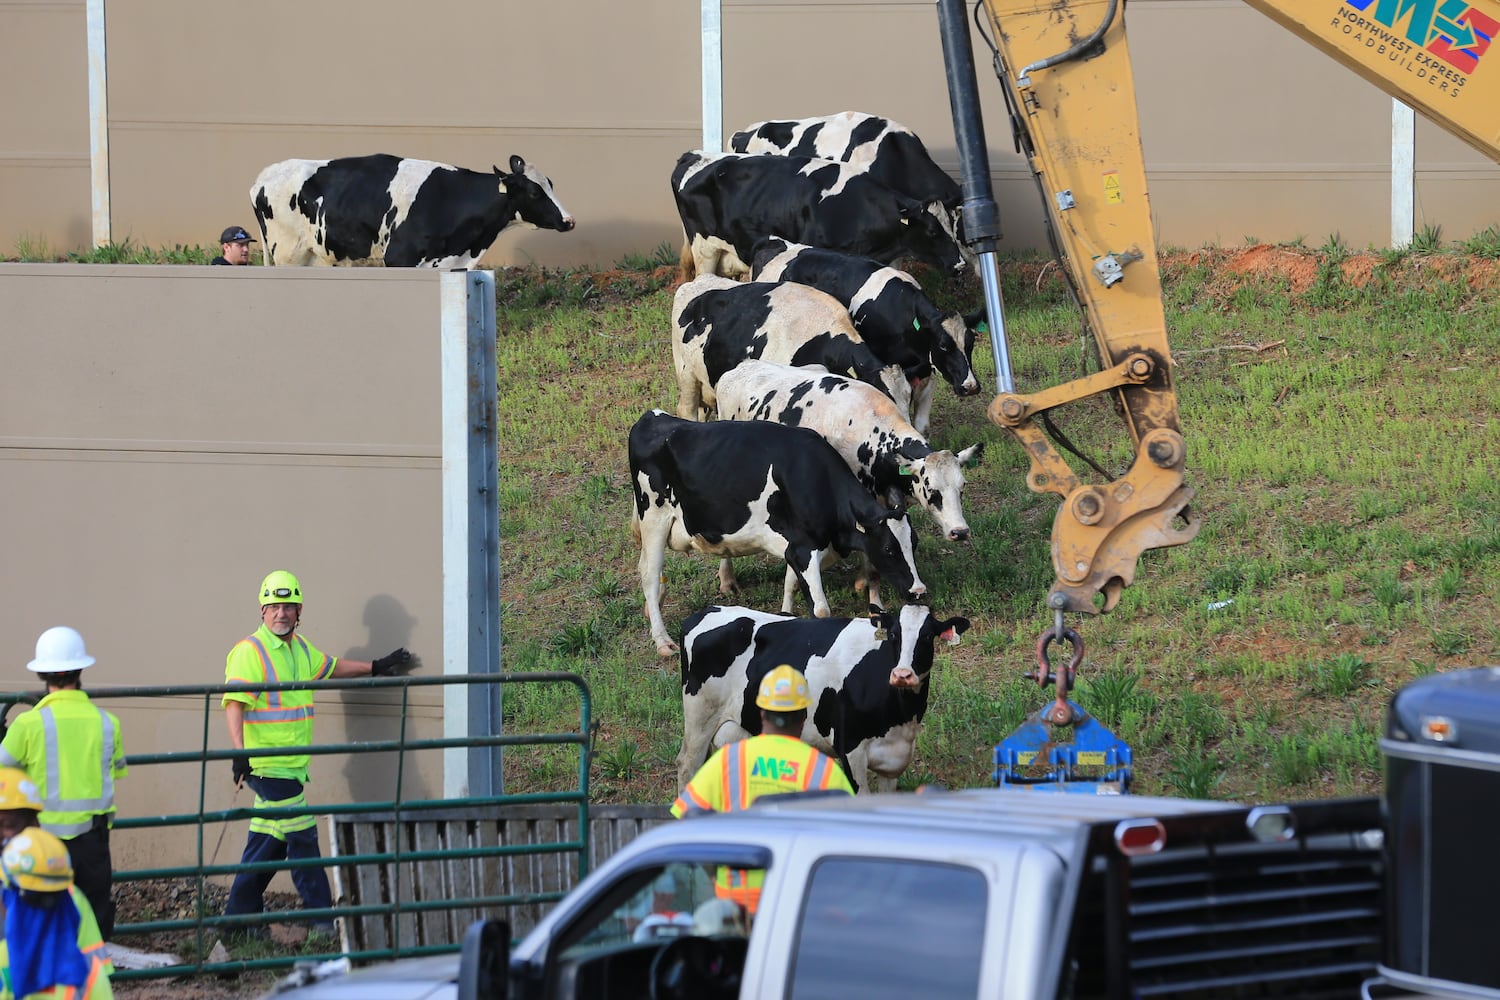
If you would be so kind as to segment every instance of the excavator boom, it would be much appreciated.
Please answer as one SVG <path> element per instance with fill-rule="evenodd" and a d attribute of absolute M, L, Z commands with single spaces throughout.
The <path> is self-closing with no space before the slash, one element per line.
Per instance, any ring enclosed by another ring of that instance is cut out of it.
<path fill-rule="evenodd" d="M 1047 606 L 1060 613 L 1110 611 L 1133 578 L 1143 551 L 1190 542 L 1201 528 L 1185 478 L 1187 456 L 1179 419 L 1122 0 L 981 0 L 974 10 L 989 43 L 1017 148 L 1026 156 L 1046 211 L 1049 234 L 1098 350 L 1100 371 L 1031 393 L 1017 391 L 1012 378 L 995 262 L 1000 219 L 993 198 L 964 0 L 938 0 L 946 70 L 963 176 L 965 238 L 977 253 L 990 325 L 999 391 L 988 410 L 990 420 L 1014 435 L 1030 458 L 1029 487 L 1061 497 L 1051 539 L 1055 578 Z M 1249 4 L 1494 158 L 1500 159 L 1500 53 L 1488 51 L 1500 25 L 1500 0 L 1244 0 Z M 1130 468 L 1117 478 L 1085 483 L 1045 433 L 1049 411 L 1101 393 L 1114 394 L 1135 450 Z"/>
<path fill-rule="evenodd" d="M 1500 0 L 1243 0 L 1248 4 L 1486 155 L 1500 162 L 1500 48 L 1490 51 L 1500 27 Z"/>

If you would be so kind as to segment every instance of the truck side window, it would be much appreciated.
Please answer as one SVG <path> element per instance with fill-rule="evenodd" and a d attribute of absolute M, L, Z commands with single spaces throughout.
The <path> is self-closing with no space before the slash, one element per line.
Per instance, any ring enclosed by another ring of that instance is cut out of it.
<path fill-rule="evenodd" d="M 713 898 L 713 885 L 700 866 L 674 863 L 669 865 L 632 895 L 609 911 L 601 911 L 593 915 L 593 924 L 586 929 L 572 931 L 576 943 L 561 953 L 563 958 L 575 958 L 601 948 L 661 941 L 693 933 L 694 910 L 705 901 Z"/>
<path fill-rule="evenodd" d="M 971 868 L 948 864 L 868 858 L 830 858 L 814 867 L 802 909 L 788 995 L 795 1000 L 845 996 L 865 1000 L 974 997 L 978 994 L 988 902 L 986 876 Z"/>

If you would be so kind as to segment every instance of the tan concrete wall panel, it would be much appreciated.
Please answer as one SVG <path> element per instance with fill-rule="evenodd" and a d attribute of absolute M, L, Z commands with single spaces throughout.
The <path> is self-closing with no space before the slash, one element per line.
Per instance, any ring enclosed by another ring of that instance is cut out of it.
<path fill-rule="evenodd" d="M 328 654 L 368 659 L 402 645 L 421 656 L 428 676 L 443 670 L 439 274 L 429 271 L 0 265 L 0 296 L 8 310 L 0 341 L 0 478 L 9 516 L 0 528 L 7 569 L 0 581 L 0 690 L 34 690 L 36 678 L 24 669 L 40 631 L 57 623 L 80 628 L 99 663 L 84 676 L 89 687 L 221 683 L 227 650 L 259 624 L 254 589 L 272 568 L 293 569 L 307 588 L 306 634 Z M 130 703 L 119 710 L 129 753 L 197 749 L 202 746 L 201 700 L 191 705 Z M 317 739 L 394 738 L 389 692 L 321 695 Z M 123 816 L 195 811 L 198 782 L 144 767 L 122 784 L 118 803 Z M 314 797 L 336 802 L 372 791 L 382 767 L 331 760 L 317 765 Z M 127 865 L 180 862 L 192 845 L 181 835 L 122 838 Z M 440 735 L 441 689 L 425 687 L 411 696 L 428 738 Z M 412 777 L 426 790 L 442 788 L 437 754 Z M 211 746 L 228 746 L 217 706 L 211 724 Z M 224 807 L 228 780 L 211 782 L 210 807 Z"/>
<path fill-rule="evenodd" d="M 87 70 L 84 5 L 82 0 L 0 0 L 0 96 L 0 176 L 0 253 L 13 253 L 23 239 L 39 249 L 43 243 L 59 251 L 87 244 L 91 237 Z"/>
<path fill-rule="evenodd" d="M 251 222 L 247 190 L 261 166 L 290 156 L 325 157 L 385 151 L 483 168 L 518 153 L 543 168 L 580 224 L 572 234 L 514 231 L 503 235 L 486 264 L 603 265 L 681 238 L 666 182 L 678 154 L 701 144 L 699 5 L 678 0 L 622 4 L 447 4 L 432 8 L 344 2 L 310 5 L 278 0 L 248 7 L 163 0 L 108 8 L 113 238 L 157 245 L 209 243 L 225 224 Z M 1127 7 L 1153 206 L 1164 245 L 1238 240 L 1248 217 L 1263 240 L 1324 239 L 1334 231 L 1355 246 L 1389 242 L 1389 98 L 1236 0 L 1135 0 Z M 918 130 L 942 166 L 958 174 L 934 6 L 913 0 L 854 0 L 799 4 L 725 0 L 723 9 L 725 135 L 754 120 L 856 108 L 891 116 Z M 81 0 L 0 2 L 0 70 L 37 98 L 8 105 L 18 127 L 0 130 L 0 183 L 20 194 L 0 201 L 0 249 L 27 233 L 62 247 L 84 246 L 89 238 L 87 101 Z M 1417 129 L 1418 225 L 1439 225 L 1455 240 L 1494 223 L 1500 169 L 1434 126 Z M 1012 146 L 985 46 L 976 38 L 977 66 L 1007 250 L 1043 245 L 1041 208 Z"/>

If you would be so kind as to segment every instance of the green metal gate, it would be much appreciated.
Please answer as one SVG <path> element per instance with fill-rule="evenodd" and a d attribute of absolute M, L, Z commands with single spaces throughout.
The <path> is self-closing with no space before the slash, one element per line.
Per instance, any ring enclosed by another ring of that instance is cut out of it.
<path fill-rule="evenodd" d="M 145 882 L 192 885 L 192 916 L 117 923 L 113 938 L 126 945 L 143 935 L 180 934 L 184 964 L 154 969 L 117 971 L 116 980 L 290 968 L 295 962 L 345 956 L 358 962 L 457 951 L 467 918 L 509 907 L 545 908 L 558 899 L 591 867 L 589 793 L 591 700 L 586 681 L 571 672 L 352 679 L 264 685 L 266 691 L 313 689 L 320 691 L 398 689 L 401 725 L 394 739 L 323 744 L 281 751 L 315 756 L 391 754 L 397 763 L 389 798 L 338 802 L 312 800 L 312 811 L 329 823 L 330 849 L 323 858 L 245 864 L 220 859 L 226 850 L 235 859 L 244 841 L 230 835 L 230 825 L 258 816 L 299 815 L 298 809 L 207 808 L 207 785 L 225 779 L 234 750 L 212 748 L 209 732 L 227 685 L 207 685 L 89 689 L 90 698 L 107 709 L 111 700 L 127 698 L 201 697 L 203 722 L 198 747 L 126 757 L 128 768 L 197 764 L 196 810 L 153 815 L 130 799 L 128 778 L 117 792 L 116 840 L 137 831 L 191 827 L 195 851 L 179 865 L 115 870 L 115 883 Z M 578 699 L 578 727 L 573 731 L 423 739 L 408 737 L 407 712 L 414 687 L 473 685 L 571 685 Z M 472 747 L 501 747 L 507 756 L 559 747 L 576 755 L 576 784 L 567 789 L 510 795 L 406 799 L 402 793 L 409 756 Z M 210 897 L 210 879 L 224 880 L 240 871 L 328 868 L 336 891 L 333 909 L 281 911 L 225 918 Z M 251 946 L 225 960 L 210 957 L 214 944 L 238 929 L 332 920 L 340 924 L 340 941 L 272 953 Z M 520 858 L 549 857 L 567 877 L 529 884 L 489 876 Z M 506 832 L 540 808 L 563 822 L 527 823 L 528 836 L 517 841 Z M 0 706 L 36 702 L 39 693 L 0 694 Z M 423 883 L 436 877 L 439 891 Z"/>

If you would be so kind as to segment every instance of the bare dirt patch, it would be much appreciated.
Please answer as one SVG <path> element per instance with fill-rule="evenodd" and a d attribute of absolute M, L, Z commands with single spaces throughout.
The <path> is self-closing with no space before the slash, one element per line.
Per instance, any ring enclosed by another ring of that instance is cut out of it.
<path fill-rule="evenodd" d="M 1314 288 L 1326 266 L 1336 262 L 1327 252 L 1292 246 L 1261 244 L 1238 248 L 1213 248 L 1164 254 L 1160 262 L 1165 277 L 1192 269 L 1207 268 L 1213 273 L 1204 290 L 1213 297 L 1227 297 L 1250 283 L 1281 282 L 1294 296 L 1303 296 Z M 1463 254 L 1416 254 L 1395 255 L 1371 252 L 1341 254 L 1336 260 L 1340 280 L 1351 287 L 1362 290 L 1373 281 L 1387 281 L 1398 287 L 1430 289 L 1441 283 L 1464 283 L 1472 294 L 1500 287 L 1500 261 Z"/>
<path fill-rule="evenodd" d="M 270 924 L 270 941 L 228 947 L 230 961 L 287 957 L 290 964 L 282 971 L 248 971 L 240 973 L 186 975 L 178 978 L 116 979 L 113 985 L 115 995 L 123 1000 L 198 1000 L 203 997 L 218 1000 L 247 1000 L 265 995 L 291 969 L 290 962 L 305 950 L 306 929 L 291 922 Z M 120 882 L 114 888 L 118 924 L 193 919 L 198 911 L 197 881 L 186 878 L 148 882 Z M 136 935 L 116 935 L 117 944 L 144 952 L 174 954 L 188 964 L 196 961 L 200 945 L 196 929 Z M 228 889 L 211 883 L 204 887 L 204 911 L 212 916 L 223 912 Z M 265 900 L 269 912 L 295 911 L 301 905 L 295 893 L 268 893 Z M 210 929 L 203 934 L 203 951 L 210 951 L 220 936 Z"/>

